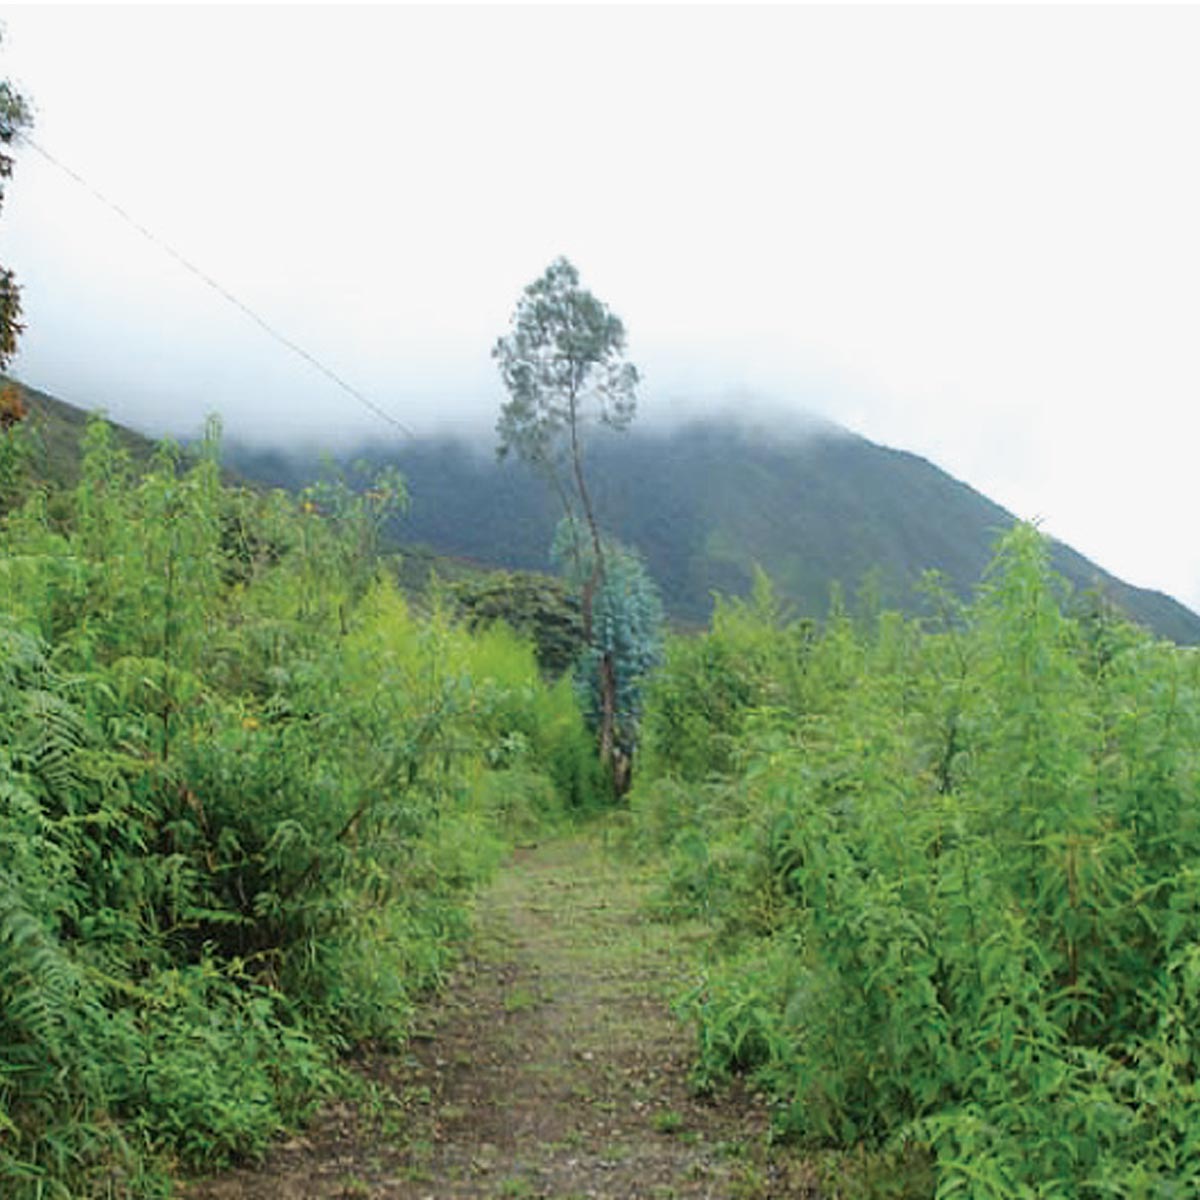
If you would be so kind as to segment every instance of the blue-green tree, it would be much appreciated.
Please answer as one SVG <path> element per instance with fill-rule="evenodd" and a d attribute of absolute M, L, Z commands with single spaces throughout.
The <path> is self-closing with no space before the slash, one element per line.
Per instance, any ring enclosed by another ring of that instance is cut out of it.
<path fill-rule="evenodd" d="M 659 592 L 638 553 L 610 538 L 601 538 L 605 565 L 603 578 L 593 598 L 591 636 L 577 664 L 577 679 L 592 720 L 600 723 L 605 709 L 605 683 L 611 676 L 612 692 L 613 781 L 619 792 L 624 791 L 629 781 L 629 769 L 636 746 L 643 705 L 643 684 L 649 672 L 661 662 L 663 651 L 664 612 Z M 553 561 L 572 583 L 582 584 L 593 572 L 592 551 L 576 529 L 572 529 L 570 517 L 559 522 L 552 550 Z"/>

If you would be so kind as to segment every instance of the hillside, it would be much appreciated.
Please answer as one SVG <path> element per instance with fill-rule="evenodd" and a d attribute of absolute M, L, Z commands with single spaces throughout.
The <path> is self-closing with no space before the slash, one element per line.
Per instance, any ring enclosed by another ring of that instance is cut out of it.
<path fill-rule="evenodd" d="M 88 412 L 14 379 L 29 409 L 29 420 L 38 433 L 38 446 L 34 467 L 41 480 L 56 486 L 73 486 L 78 480 L 79 442 L 88 418 Z M 153 440 L 124 426 L 114 425 L 118 443 L 130 453 L 135 462 L 148 462 L 155 445 Z M 0 376 L 0 382 L 7 382 L 8 377 Z"/>
<path fill-rule="evenodd" d="M 819 615 L 828 609 L 831 581 L 840 581 L 852 598 L 870 572 L 881 601 L 912 611 L 920 602 L 914 589 L 927 569 L 937 569 L 964 596 L 974 587 L 991 556 L 994 541 L 1015 519 L 1008 511 L 915 454 L 881 446 L 833 426 L 772 436 L 728 422 L 704 421 L 663 432 L 645 431 L 599 437 L 590 445 L 588 467 L 599 510 L 614 533 L 643 552 L 673 617 L 688 624 L 706 621 L 714 593 L 745 594 L 758 562 L 801 613 Z M 414 502 L 403 526 L 403 539 L 486 563 L 526 569 L 544 569 L 557 512 L 547 489 L 519 463 L 497 463 L 486 450 L 448 439 L 365 446 L 347 458 L 395 462 L 407 477 Z M 1200 617 L 1165 594 L 1129 586 L 1065 545 L 1054 544 L 1054 566 L 1078 589 L 1099 586 L 1124 612 L 1161 635 L 1186 644 L 1200 643 Z M 248 477 L 289 486 L 310 478 L 319 467 L 317 457 L 233 448 L 230 459 Z"/>
<path fill-rule="evenodd" d="M 782 435 L 710 419 L 669 430 L 598 436 L 589 447 L 588 468 L 599 508 L 614 533 L 643 552 L 674 620 L 694 625 L 706 622 L 714 593 L 746 594 L 757 562 L 767 570 L 784 596 L 803 614 L 820 615 L 828 609 L 831 582 L 838 581 L 852 598 L 869 574 L 881 602 L 913 611 L 920 603 L 915 588 L 925 570 L 936 569 L 964 596 L 974 587 L 989 560 L 996 537 L 1015 520 L 1005 509 L 915 454 L 881 446 L 833 425 L 798 426 Z M 420 574 L 427 574 L 429 557 L 453 556 L 486 566 L 542 571 L 558 513 L 546 488 L 521 463 L 497 463 L 488 448 L 442 437 L 364 445 L 344 459 L 396 463 L 408 479 L 413 505 L 395 535 L 407 546 L 420 547 Z M 1126 613 L 1155 632 L 1183 644 L 1200 644 L 1200 616 L 1162 593 L 1130 586 L 1063 544 L 1054 544 L 1054 566 L 1078 589 L 1097 586 Z M 77 441 L 87 417 L 84 411 L 22 384 L 44 447 L 40 471 L 51 482 L 73 484 L 77 470 Z M 227 464 L 244 479 L 288 488 L 308 484 L 323 471 L 321 455 L 232 445 L 227 448 Z M 149 457 L 152 441 L 120 426 L 117 435 L 138 461 Z"/>

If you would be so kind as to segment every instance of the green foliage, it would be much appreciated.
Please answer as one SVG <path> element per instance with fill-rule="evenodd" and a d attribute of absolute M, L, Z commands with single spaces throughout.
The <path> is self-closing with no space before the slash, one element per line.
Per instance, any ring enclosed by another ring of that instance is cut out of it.
<path fill-rule="evenodd" d="M 7 79 L 0 82 L 0 144 L 4 149 L 0 151 L 0 202 L 2 202 L 4 185 L 11 178 L 14 162 L 7 150 L 18 135 L 32 124 L 32 113 L 27 102 Z M 23 328 L 20 322 L 21 311 L 20 291 L 12 271 L 0 266 L 0 369 L 5 368 L 16 352 L 18 338 Z"/>
<path fill-rule="evenodd" d="M 799 702 L 798 690 L 812 634 L 811 622 L 790 620 L 782 609 L 768 576 L 758 569 L 751 598 L 718 598 L 709 633 L 696 636 L 675 636 L 668 641 L 663 666 L 650 681 L 645 730 L 646 771 L 652 776 L 669 775 L 685 781 L 697 782 L 732 771 L 749 718 L 757 710 Z"/>
<path fill-rule="evenodd" d="M 52 522 L 40 490 L 0 517 L 0 575 L 7 609 L 0 621 L 0 1190 L 7 1196 L 143 1196 L 162 1189 L 161 1161 L 211 1165 L 255 1155 L 337 1080 L 336 1052 L 367 1039 L 391 1044 L 403 1039 L 417 993 L 441 982 L 467 925 L 469 889 L 492 868 L 509 837 L 561 819 L 566 804 L 589 804 L 596 781 L 583 720 L 569 686 L 544 684 L 531 645 L 501 627 L 470 633 L 439 610 L 418 618 L 375 567 L 378 526 L 404 494 L 398 478 L 382 478 L 361 496 L 334 480 L 294 499 L 222 487 L 215 426 L 193 460 L 164 444 L 142 475 L 104 421 L 89 425 L 78 483 Z"/>
<path fill-rule="evenodd" d="M 603 670 L 610 663 L 614 678 L 614 734 L 616 747 L 631 758 L 638 743 L 644 682 L 662 658 L 664 617 L 660 596 L 639 554 L 609 539 L 603 540 L 605 569 L 592 599 L 592 637 L 577 660 L 577 674 L 593 725 L 598 727 L 601 719 Z M 579 524 L 567 519 L 559 524 L 551 556 L 575 588 L 585 588 L 593 577 L 595 558 Z"/>
<path fill-rule="evenodd" d="M 501 458 L 511 452 L 543 472 L 557 470 L 569 456 L 577 459 L 578 431 L 590 406 L 601 423 L 617 430 L 629 425 L 636 409 L 637 368 L 623 360 L 625 333 L 621 320 L 581 285 L 578 271 L 567 259 L 560 257 L 551 264 L 540 278 L 526 288 L 514 314 L 510 334 L 497 340 L 493 352 L 510 398 L 502 408 L 497 428 Z"/>
<path fill-rule="evenodd" d="M 571 595 L 562 581 L 550 576 L 527 573 L 494 572 L 480 577 L 459 581 L 450 587 L 454 600 L 471 628 L 480 628 L 499 621 L 533 640 L 536 647 L 539 666 L 547 677 L 556 679 L 572 668 L 584 644 L 578 598 Z"/>
<path fill-rule="evenodd" d="M 816 1146 L 873 1147 L 879 1155 L 930 1154 L 938 1197 L 1187 1195 L 1200 1186 L 1194 1023 L 1198 1005 L 1200 660 L 1097 611 L 1078 621 L 1048 566 L 1048 545 L 1033 529 L 1018 526 L 1002 540 L 975 604 L 963 607 L 942 596 L 944 619 L 919 625 L 884 612 L 865 624 L 835 613 L 818 636 L 800 635 L 765 606 L 672 651 L 646 715 L 657 781 L 643 779 L 634 798 L 634 824 L 646 853 L 669 853 L 664 910 L 706 913 L 720 930 L 717 965 L 685 1005 L 700 1031 L 696 1081 L 714 1087 L 732 1071 L 749 1071 L 773 1095 L 779 1128 Z M 710 692 L 715 702 L 694 715 L 692 699 Z"/>
<path fill-rule="evenodd" d="M 82 436 L 89 421 L 89 413 L 9 377 L 0 375 L 0 391 L 15 388 L 25 412 L 22 424 L 30 434 L 28 465 L 34 484 L 49 490 L 51 502 L 58 500 L 56 493 L 74 488 L 79 480 L 82 458 Z M 156 449 L 153 441 L 118 425 L 112 425 L 114 440 L 139 464 L 148 464 Z M 62 507 L 64 513 L 70 506 L 64 503 Z"/>
<path fill-rule="evenodd" d="M 33 480 L 33 465 L 37 444 L 36 433 L 28 421 L 27 409 L 18 389 L 13 384 L 0 385 L 0 515 L 12 510 L 28 496 Z"/>

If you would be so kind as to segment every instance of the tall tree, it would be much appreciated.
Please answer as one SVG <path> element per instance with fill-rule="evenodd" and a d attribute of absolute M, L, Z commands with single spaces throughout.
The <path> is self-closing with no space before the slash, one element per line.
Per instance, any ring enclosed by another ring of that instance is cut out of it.
<path fill-rule="evenodd" d="M 590 564 L 582 586 L 582 612 L 585 640 L 592 646 L 594 597 L 607 572 L 603 544 L 584 470 L 584 426 L 593 421 L 619 431 L 628 427 L 636 412 L 637 367 L 625 360 L 625 331 L 622 321 L 580 284 L 579 271 L 563 256 L 551 263 L 542 276 L 525 289 L 513 315 L 511 332 L 497 341 L 493 352 L 509 395 L 497 423 L 499 457 L 514 453 L 546 478 L 556 492 L 572 530 L 577 530 L 576 505 L 582 512 L 592 551 L 588 557 L 576 533 L 571 553 L 578 568 L 590 557 Z M 603 650 L 598 665 L 600 698 L 600 752 L 605 768 L 612 771 L 617 685 L 613 654 Z"/>
<path fill-rule="evenodd" d="M 14 158 L 7 151 L 20 132 L 31 124 L 31 114 L 27 102 L 13 87 L 8 80 L 0 81 L 0 204 L 3 200 L 5 182 L 12 176 Z M 20 291 L 12 271 L 0 266 L 0 369 L 6 368 L 16 351 L 18 338 L 23 328 L 20 322 L 21 311 Z"/>

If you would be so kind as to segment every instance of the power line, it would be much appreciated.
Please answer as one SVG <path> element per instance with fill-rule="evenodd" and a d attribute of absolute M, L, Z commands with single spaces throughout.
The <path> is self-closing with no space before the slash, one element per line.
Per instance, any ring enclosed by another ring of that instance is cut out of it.
<path fill-rule="evenodd" d="M 167 254 L 255 323 L 270 337 L 297 355 L 377 416 L 411 438 L 417 437 L 412 430 L 369 398 L 299 344 L 282 333 L 240 299 L 171 245 L 140 222 L 122 207 L 100 191 L 85 178 L 53 155 L 27 134 L 21 132 L 19 139 L 83 188 L 149 241 Z"/>

